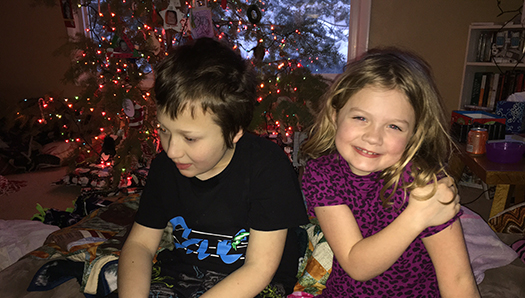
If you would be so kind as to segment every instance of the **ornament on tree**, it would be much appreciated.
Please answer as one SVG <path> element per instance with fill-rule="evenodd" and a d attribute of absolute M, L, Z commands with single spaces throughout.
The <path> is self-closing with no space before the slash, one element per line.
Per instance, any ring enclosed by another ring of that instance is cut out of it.
<path fill-rule="evenodd" d="M 110 135 L 106 135 L 104 138 L 102 146 L 101 155 L 101 160 L 105 162 L 107 161 L 114 156 L 115 156 L 116 152 L 116 143 L 114 138 Z"/>
<path fill-rule="evenodd" d="M 265 55 L 266 50 L 264 47 L 263 43 L 258 43 L 256 47 L 254 48 L 254 52 L 253 57 L 256 62 L 262 62 L 263 59 Z"/>
<path fill-rule="evenodd" d="M 213 38 L 215 35 L 213 27 L 212 17 L 211 10 L 207 5 L 207 1 L 197 0 L 193 0 L 192 8 L 190 14 L 190 24 L 192 36 L 195 40 L 201 37 L 206 37 Z"/>
<path fill-rule="evenodd" d="M 258 24 L 262 17 L 262 14 L 258 6 L 254 4 L 253 4 L 248 7 L 247 14 L 248 19 L 253 25 Z"/>
<path fill-rule="evenodd" d="M 60 3 L 62 14 L 64 20 L 65 26 L 71 28 L 75 28 L 75 24 L 71 0 L 61 0 Z"/>
<path fill-rule="evenodd" d="M 167 8 L 159 12 L 159 13 L 163 20 L 163 26 L 165 30 L 174 30 L 177 32 L 182 32 L 188 19 L 184 18 L 185 14 L 179 0 L 170 0 L 169 4 Z"/>
<path fill-rule="evenodd" d="M 121 34 L 115 34 L 112 43 L 112 47 L 107 49 L 107 56 L 117 58 L 135 58 L 139 57 L 139 54 L 135 47 L 131 41 L 124 32 Z"/>
<path fill-rule="evenodd" d="M 47 105 L 44 99 L 45 98 L 39 98 L 38 102 L 39 110 L 40 108 L 41 117 L 39 121 L 41 123 L 45 124 L 48 122 L 45 120 L 44 113 L 44 109 Z"/>
<path fill-rule="evenodd" d="M 123 104 L 123 110 L 125 114 L 129 119 L 129 127 L 132 128 L 139 129 L 142 127 L 144 119 L 144 111 L 143 107 L 135 103 L 129 99 L 124 99 Z"/>
<path fill-rule="evenodd" d="M 159 41 L 155 35 L 153 31 L 152 31 L 148 33 L 148 36 L 146 40 L 146 47 L 156 55 L 160 52 L 161 48 L 161 45 Z"/>
<path fill-rule="evenodd" d="M 134 104 L 130 99 L 126 98 L 123 102 L 122 104 L 123 108 L 123 112 L 124 112 L 126 116 L 131 117 L 133 117 L 135 112 L 134 105 Z"/>

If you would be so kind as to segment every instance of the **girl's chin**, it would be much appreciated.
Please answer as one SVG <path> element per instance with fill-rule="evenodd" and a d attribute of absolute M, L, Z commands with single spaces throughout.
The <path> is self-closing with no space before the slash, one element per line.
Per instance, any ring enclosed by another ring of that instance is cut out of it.
<path fill-rule="evenodd" d="M 358 176 L 366 176 L 370 174 L 371 173 L 373 172 L 362 171 L 360 170 L 352 170 L 352 173 Z"/>
<path fill-rule="evenodd" d="M 368 175 L 374 171 L 372 170 L 367 168 L 361 167 L 350 166 L 350 168 L 353 174 L 360 176 L 364 176 Z"/>

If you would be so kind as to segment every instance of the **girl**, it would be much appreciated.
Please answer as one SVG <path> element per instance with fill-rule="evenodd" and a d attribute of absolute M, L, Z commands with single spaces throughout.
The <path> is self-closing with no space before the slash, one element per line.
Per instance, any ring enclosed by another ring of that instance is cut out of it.
<path fill-rule="evenodd" d="M 446 130 L 446 122 L 442 104 L 428 64 L 415 55 L 395 49 L 372 50 L 359 60 L 349 65 L 344 74 L 333 84 L 311 133 L 310 139 L 303 145 L 303 152 L 313 159 L 308 162 L 303 177 L 303 190 L 307 200 L 309 214 L 317 217 L 327 240 L 334 253 L 333 269 L 321 297 L 441 297 L 479 297 L 469 261 L 459 220 L 459 205 L 452 179 L 447 177 L 444 166 L 449 154 L 451 142 Z"/>

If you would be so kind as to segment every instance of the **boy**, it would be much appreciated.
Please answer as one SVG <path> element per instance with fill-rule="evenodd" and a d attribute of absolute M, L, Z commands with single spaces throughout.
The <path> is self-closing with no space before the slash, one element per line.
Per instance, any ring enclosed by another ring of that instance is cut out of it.
<path fill-rule="evenodd" d="M 241 57 L 229 48 L 214 40 L 206 38 L 197 40 L 193 45 L 180 46 L 162 62 L 157 71 L 155 86 L 159 135 L 163 149 L 152 163 L 135 222 L 122 251 L 119 262 L 118 287 L 119 297 L 203 297 L 254 297 L 267 287 L 283 296 L 293 291 L 299 254 L 296 236 L 292 228 L 308 222 L 297 176 L 285 154 L 278 146 L 262 138 L 245 133 L 252 118 L 256 88 L 254 73 Z M 158 254 L 154 272 L 162 283 L 151 284 L 152 262 L 168 221 L 172 223 L 175 248 Z"/>

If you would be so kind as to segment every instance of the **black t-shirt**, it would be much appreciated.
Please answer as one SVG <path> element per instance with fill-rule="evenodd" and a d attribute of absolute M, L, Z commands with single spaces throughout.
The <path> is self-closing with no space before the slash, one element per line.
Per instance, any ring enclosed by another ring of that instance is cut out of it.
<path fill-rule="evenodd" d="M 174 163 L 163 151 L 153 160 L 149 173 L 147 183 L 142 195 L 135 222 L 151 228 L 164 229 L 168 222 L 172 222 L 175 249 L 168 252 L 169 257 L 177 268 L 190 268 L 194 266 L 208 270 L 229 274 L 243 265 L 249 237 L 246 233 L 251 229 L 267 231 L 289 228 L 284 254 L 274 280 L 285 285 L 288 291 L 294 285 L 299 255 L 297 236 L 293 229 L 308 222 L 304 204 L 297 176 L 284 152 L 275 144 L 263 138 L 250 134 L 246 134 L 238 141 L 231 163 L 218 175 L 203 181 L 195 177 L 188 178 L 180 174 Z"/>

